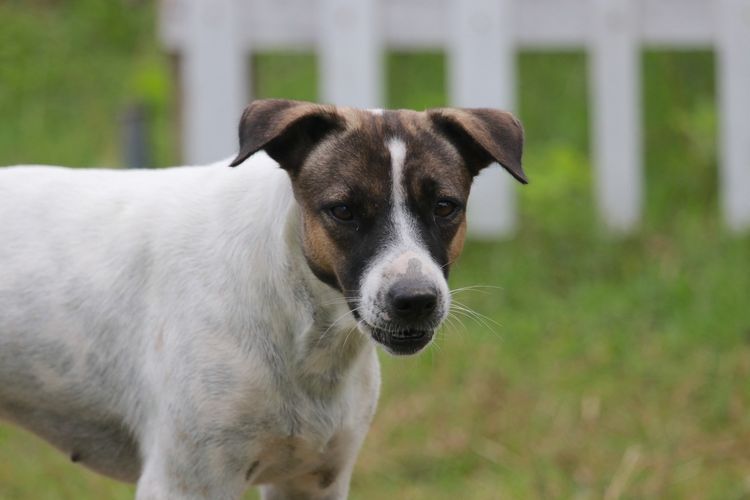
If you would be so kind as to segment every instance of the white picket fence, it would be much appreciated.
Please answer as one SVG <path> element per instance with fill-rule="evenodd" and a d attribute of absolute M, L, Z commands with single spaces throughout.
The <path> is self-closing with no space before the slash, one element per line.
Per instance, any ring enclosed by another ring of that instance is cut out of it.
<path fill-rule="evenodd" d="M 181 55 L 180 71 L 184 127 L 183 140 L 185 160 L 192 163 L 206 162 L 235 151 L 238 119 L 251 94 L 249 53 L 273 49 L 313 49 L 319 55 L 321 102 L 376 108 L 382 103 L 383 81 L 382 51 L 391 48 L 412 50 L 443 49 L 447 53 L 450 100 L 454 106 L 515 108 L 515 56 L 518 49 L 585 48 L 589 53 L 595 194 L 603 220 L 614 231 L 625 232 L 637 226 L 641 214 L 643 177 L 642 168 L 640 49 L 644 46 L 676 48 L 714 48 L 717 54 L 720 124 L 721 205 L 727 226 L 734 231 L 750 230 L 750 0 L 161 0 L 160 35 L 167 49 Z M 509 175 L 496 168 L 484 170 L 481 182 L 475 183 L 469 215 L 474 236 L 495 237 L 511 233 L 515 225 L 515 187 Z M 549 98 L 556 99 L 553 86 Z"/>

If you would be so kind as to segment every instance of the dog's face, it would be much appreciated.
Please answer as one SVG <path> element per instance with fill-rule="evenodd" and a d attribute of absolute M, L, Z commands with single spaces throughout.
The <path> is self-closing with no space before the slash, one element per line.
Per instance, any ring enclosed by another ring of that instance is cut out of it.
<path fill-rule="evenodd" d="M 450 296 L 446 280 L 450 266 L 461 253 L 466 229 L 465 209 L 473 176 L 493 162 L 498 162 L 520 181 L 527 182 L 520 163 L 523 137 L 520 125 L 509 113 L 486 109 L 436 109 L 423 112 L 405 111 L 368 111 L 281 100 L 254 101 L 245 111 L 240 128 L 241 152 L 232 165 L 237 165 L 262 148 L 289 173 L 296 198 L 302 210 L 304 254 L 311 269 L 319 279 L 342 292 L 362 331 L 394 354 L 413 354 L 426 346 L 449 311 Z"/>

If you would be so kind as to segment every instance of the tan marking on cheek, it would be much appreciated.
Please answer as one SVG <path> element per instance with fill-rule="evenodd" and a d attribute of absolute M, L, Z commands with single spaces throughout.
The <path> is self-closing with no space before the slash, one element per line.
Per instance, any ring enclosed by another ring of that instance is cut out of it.
<path fill-rule="evenodd" d="M 459 227 L 450 244 L 448 251 L 449 263 L 452 264 L 457 260 L 463 250 L 465 239 L 467 225 L 465 216 L 463 216 L 462 220 Z"/>
<path fill-rule="evenodd" d="M 319 270 L 329 274 L 335 275 L 334 261 L 341 259 L 338 250 L 325 229 L 317 219 L 310 215 L 304 215 L 304 233 L 305 254 Z"/>

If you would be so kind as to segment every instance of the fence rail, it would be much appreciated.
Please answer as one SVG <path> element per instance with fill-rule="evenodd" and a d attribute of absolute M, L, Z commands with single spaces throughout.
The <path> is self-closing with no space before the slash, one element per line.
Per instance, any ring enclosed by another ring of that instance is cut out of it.
<path fill-rule="evenodd" d="M 236 149 L 236 122 L 249 97 L 248 53 L 272 49 L 314 49 L 319 55 L 322 101 L 362 107 L 378 107 L 382 101 L 382 49 L 445 49 L 448 59 L 450 100 L 452 105 L 515 108 L 515 53 L 520 49 L 584 48 L 589 54 L 595 194 L 603 220 L 614 231 L 629 231 L 638 225 L 642 205 L 641 86 L 639 55 L 642 46 L 681 48 L 713 48 L 717 53 L 720 124 L 721 201 L 726 224 L 734 231 L 750 230 L 750 0 L 161 0 L 160 36 L 168 50 L 181 54 L 184 154 L 188 162 L 206 162 Z M 487 169 L 476 184 L 469 209 L 472 234 L 494 238 L 512 232 L 516 222 L 514 188 L 509 177 L 497 169 Z"/>

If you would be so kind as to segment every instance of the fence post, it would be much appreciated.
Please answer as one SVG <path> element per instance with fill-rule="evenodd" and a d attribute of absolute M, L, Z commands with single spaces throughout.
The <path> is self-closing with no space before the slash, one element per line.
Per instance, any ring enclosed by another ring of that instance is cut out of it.
<path fill-rule="evenodd" d="M 322 100 L 328 103 L 364 108 L 373 108 L 381 105 L 383 85 L 380 34 L 380 14 L 376 0 L 323 0 L 320 7 L 319 20 L 320 73 Z"/>
<path fill-rule="evenodd" d="M 247 100 L 247 83 L 248 79 L 245 47 L 238 36 L 240 21 L 236 0 L 188 0 L 186 4 L 186 21 L 188 37 L 185 41 L 181 66 L 183 114 L 183 150 L 186 156 L 185 161 L 192 164 L 214 161 L 237 151 L 237 130 L 239 119 Z"/>
<path fill-rule="evenodd" d="M 513 17 L 511 0 L 450 0 L 448 16 L 451 31 L 448 41 L 451 104 L 462 107 L 493 107 L 513 110 L 515 97 L 515 54 L 513 44 Z M 471 235 L 480 238 L 494 238 L 512 233 L 516 224 L 516 200 L 514 182 L 510 175 L 496 166 L 484 170 L 474 183 L 468 209 L 469 229 Z"/>
<path fill-rule="evenodd" d="M 720 179 L 722 208 L 726 223 L 730 229 L 737 232 L 750 230 L 750 0 L 721 0 L 718 4 L 718 53 L 721 147 L 721 166 Z"/>
<path fill-rule="evenodd" d="M 595 175 L 595 188 L 597 204 L 607 226 L 615 232 L 626 232 L 635 228 L 639 221 L 641 212 L 643 175 L 641 135 L 640 60 L 636 28 L 636 4 L 630 0 L 592 0 L 593 14 L 593 38 L 590 45 L 590 83 Z"/>
<path fill-rule="evenodd" d="M 123 110 L 120 117 L 122 155 L 124 165 L 128 168 L 146 168 L 151 166 L 151 154 L 149 140 L 149 114 L 148 109 L 144 103 L 140 102 L 129 103 Z"/>

